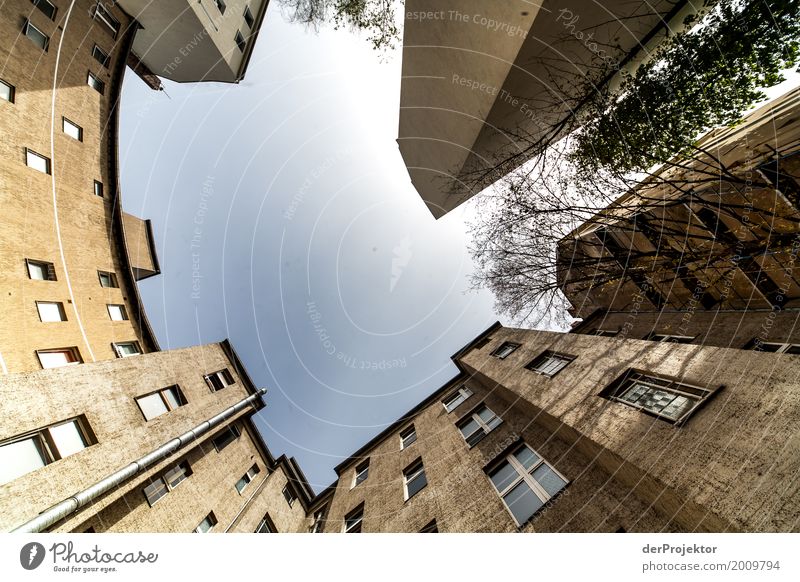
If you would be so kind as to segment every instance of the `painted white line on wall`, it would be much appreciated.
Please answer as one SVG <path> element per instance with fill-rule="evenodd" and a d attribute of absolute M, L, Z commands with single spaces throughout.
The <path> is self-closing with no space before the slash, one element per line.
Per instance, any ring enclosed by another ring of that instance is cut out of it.
<path fill-rule="evenodd" d="M 0 370 L 1 368 L 3 374 L 8 374 L 8 370 L 1 352 L 0 353 Z"/>
<path fill-rule="evenodd" d="M 55 113 L 58 72 L 63 41 L 66 34 L 71 13 L 76 0 L 71 0 L 63 25 L 56 55 L 51 104 L 51 142 L 50 149 L 52 194 L 55 226 L 61 260 L 65 275 L 65 279 L 68 289 L 71 302 L 78 326 L 80 330 L 91 360 L 96 360 L 88 340 L 77 306 L 72 287 L 62 241 L 58 213 L 56 185 L 55 132 Z"/>

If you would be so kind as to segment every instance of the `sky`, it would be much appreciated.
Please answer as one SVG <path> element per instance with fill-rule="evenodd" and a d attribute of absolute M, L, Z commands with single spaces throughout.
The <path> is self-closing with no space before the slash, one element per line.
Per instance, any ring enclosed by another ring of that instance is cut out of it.
<path fill-rule="evenodd" d="M 317 492 L 335 480 L 334 466 L 457 373 L 449 357 L 497 319 L 489 291 L 470 291 L 469 276 L 474 267 L 468 252 L 470 203 L 435 221 L 412 186 L 396 144 L 399 111 L 401 51 L 378 54 L 364 38 L 346 31 L 321 30 L 319 34 L 285 21 L 271 8 L 260 32 L 245 80 L 237 85 L 214 83 L 177 84 L 165 81 L 166 92 L 154 92 L 129 71 L 122 94 L 120 149 L 123 206 L 128 213 L 152 220 L 162 274 L 139 283 L 146 311 L 163 350 L 230 339 L 258 387 L 267 387 L 266 407 L 255 419 L 273 454 L 295 456 Z"/>

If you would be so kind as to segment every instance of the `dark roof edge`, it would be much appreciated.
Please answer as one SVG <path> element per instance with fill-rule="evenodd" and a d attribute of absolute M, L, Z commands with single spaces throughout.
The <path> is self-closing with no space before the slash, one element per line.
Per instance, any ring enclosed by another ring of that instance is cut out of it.
<path fill-rule="evenodd" d="M 263 4 L 260 12 L 256 17 L 256 22 L 247 43 L 247 51 L 236 75 L 235 82 L 238 83 L 244 79 L 248 67 L 252 56 L 253 51 L 270 3 L 269 0 L 265 0 Z"/>
<path fill-rule="evenodd" d="M 226 355 L 237 374 L 242 380 L 246 390 L 251 394 L 257 393 L 258 389 L 246 369 L 232 345 L 229 339 L 227 338 L 218 343 Z M 256 408 L 258 411 L 266 406 L 261 398 Z"/>

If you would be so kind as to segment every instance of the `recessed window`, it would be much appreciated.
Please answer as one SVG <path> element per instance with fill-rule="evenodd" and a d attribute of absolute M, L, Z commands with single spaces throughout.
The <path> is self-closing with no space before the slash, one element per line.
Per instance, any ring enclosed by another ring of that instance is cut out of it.
<path fill-rule="evenodd" d="M 104 191 L 102 182 L 100 182 L 96 180 L 94 180 L 94 194 L 99 197 L 104 197 Z"/>
<path fill-rule="evenodd" d="M 225 0 L 213 0 L 217 7 L 220 13 L 220 14 L 224 14 L 226 9 L 226 5 L 224 1 Z"/>
<path fill-rule="evenodd" d="M 244 12 L 243 16 L 248 28 L 252 29 L 254 25 L 255 20 L 249 6 L 245 6 Z"/>
<path fill-rule="evenodd" d="M 465 440 L 470 447 L 474 446 L 490 432 L 502 423 L 502 419 L 490 410 L 486 405 L 482 404 L 466 417 L 458 422 L 457 426 L 461 432 Z"/>
<path fill-rule="evenodd" d="M 31 0 L 32 4 L 33 4 L 44 14 L 51 20 L 55 20 L 55 17 L 57 10 L 56 6 L 47 0 Z"/>
<path fill-rule="evenodd" d="M 87 84 L 101 94 L 104 94 L 105 87 L 105 83 L 91 72 L 89 72 L 87 78 Z"/>
<path fill-rule="evenodd" d="M 687 344 L 692 342 L 695 338 L 694 336 L 686 336 L 650 333 L 647 337 L 643 338 L 650 341 L 670 343 L 682 343 Z"/>
<path fill-rule="evenodd" d="M 150 506 L 152 506 L 190 476 L 192 472 L 189 465 L 186 461 L 182 461 L 166 470 L 158 476 L 152 479 L 150 483 L 144 487 L 143 492 Z"/>
<path fill-rule="evenodd" d="M 762 342 L 756 338 L 749 343 L 746 349 L 773 353 L 792 354 L 800 354 L 800 344 L 788 343 Z"/>
<path fill-rule="evenodd" d="M 37 356 L 43 369 L 55 368 L 70 365 L 80 364 L 81 360 L 77 347 L 71 347 L 69 348 L 61 348 L 41 350 L 37 350 Z"/>
<path fill-rule="evenodd" d="M 0 100 L 5 100 L 14 104 L 15 100 L 15 87 L 12 85 L 0 79 Z"/>
<path fill-rule="evenodd" d="M 62 128 L 64 133 L 69 136 L 79 141 L 83 141 L 83 131 L 82 127 L 81 127 L 62 116 Z"/>
<path fill-rule="evenodd" d="M 234 383 L 234 378 L 228 369 L 224 369 L 204 376 L 204 378 L 211 391 L 214 392 L 224 389 L 225 387 Z"/>
<path fill-rule="evenodd" d="M 400 432 L 401 450 L 405 449 L 417 440 L 417 435 L 413 424 Z"/>
<path fill-rule="evenodd" d="M 523 525 L 554 496 L 566 486 L 568 481 L 526 444 L 522 445 L 489 470 L 488 475 L 498 493 L 517 524 Z"/>
<path fill-rule="evenodd" d="M 470 397 L 473 393 L 467 386 L 462 386 L 456 391 L 443 400 L 443 404 L 447 412 L 449 413 L 456 409 L 459 405 Z"/>
<path fill-rule="evenodd" d="M 317 510 L 314 514 L 313 519 L 313 523 L 310 529 L 310 533 L 323 533 L 324 525 L 326 517 L 326 508 Z"/>
<path fill-rule="evenodd" d="M 419 533 L 439 533 L 438 527 L 437 523 L 435 519 L 433 519 L 421 529 Z"/>
<path fill-rule="evenodd" d="M 186 404 L 185 398 L 178 385 L 174 385 L 155 392 L 135 398 L 136 401 L 146 421 L 156 418 L 168 412 L 176 409 Z"/>
<path fill-rule="evenodd" d="M 287 484 L 283 489 L 283 495 L 289 506 L 292 507 L 297 498 L 292 488 Z"/>
<path fill-rule="evenodd" d="M 343 530 L 344 533 L 362 533 L 362 527 L 364 511 L 364 505 L 362 504 L 347 514 L 344 521 Z"/>
<path fill-rule="evenodd" d="M 207 533 L 212 531 L 213 527 L 217 524 L 217 520 L 213 512 L 211 512 L 205 517 L 195 529 L 195 533 Z"/>
<path fill-rule="evenodd" d="M 601 396 L 619 402 L 674 423 L 680 423 L 684 421 L 715 391 L 678 382 L 671 379 L 652 376 L 629 370 L 623 376 L 602 392 Z"/>
<path fill-rule="evenodd" d="M 422 460 L 419 458 L 403 471 L 404 491 L 404 497 L 406 501 L 412 497 L 427 485 L 427 481 Z"/>
<path fill-rule="evenodd" d="M 103 271 L 98 271 L 98 275 L 101 287 L 110 288 L 117 288 L 119 287 L 115 273 L 111 272 Z"/>
<path fill-rule="evenodd" d="M 110 56 L 105 51 L 95 44 L 92 50 L 92 55 L 103 67 L 108 68 L 110 63 Z"/>
<path fill-rule="evenodd" d="M 26 265 L 28 273 L 30 279 L 36 280 L 57 281 L 56 277 L 54 264 L 49 262 L 26 259 Z"/>
<path fill-rule="evenodd" d="M 527 365 L 526 368 L 531 371 L 549 377 L 553 377 L 572 361 L 575 357 L 548 351 L 546 351 Z"/>
<path fill-rule="evenodd" d="M 239 428 L 235 425 L 230 425 L 218 433 L 213 437 L 212 442 L 217 452 L 221 452 L 227 446 L 239 438 L 241 434 Z"/>
<path fill-rule="evenodd" d="M 354 467 L 354 476 L 353 483 L 351 488 L 356 486 L 367 479 L 369 470 L 369 459 L 366 459 Z"/>
<path fill-rule="evenodd" d="M 41 322 L 62 322 L 67 320 L 64 308 L 63 303 L 59 302 L 51 302 L 37 301 L 36 306 Z"/>
<path fill-rule="evenodd" d="M 505 342 L 493 351 L 491 355 L 500 359 L 504 359 L 506 358 L 517 349 L 520 347 L 520 344 L 511 342 Z"/>
<path fill-rule="evenodd" d="M 7 483 L 35 470 L 83 450 L 96 442 L 89 428 L 85 418 L 80 416 L 38 430 L 13 437 L 0 443 L 0 485 Z"/>
<path fill-rule="evenodd" d="M 27 166 L 45 174 L 51 174 L 51 166 L 50 159 L 27 148 L 25 150 Z"/>
<path fill-rule="evenodd" d="M 236 482 L 235 487 L 238 493 L 241 494 L 243 490 L 247 487 L 247 485 L 253 481 L 255 477 L 260 471 L 260 470 L 257 464 L 255 464 Z"/>
<path fill-rule="evenodd" d="M 245 39 L 244 38 L 240 31 L 237 30 L 235 37 L 235 40 L 236 44 L 240 51 L 244 52 L 246 45 Z"/>
<path fill-rule="evenodd" d="M 98 2 L 95 6 L 92 13 L 93 19 L 103 24 L 107 31 L 108 31 L 115 39 L 120 29 L 120 24 L 103 5 Z"/>
<path fill-rule="evenodd" d="M 49 44 L 49 37 L 36 27 L 29 21 L 26 21 L 23 27 L 23 34 L 27 37 L 37 46 L 46 52 Z"/>
<path fill-rule="evenodd" d="M 108 304 L 107 308 L 111 321 L 124 321 L 128 320 L 128 316 L 124 305 L 118 304 Z"/>
<path fill-rule="evenodd" d="M 123 342 L 113 343 L 112 346 L 118 358 L 123 358 L 138 355 L 142 353 L 138 342 L 134 341 L 130 342 Z"/>
<path fill-rule="evenodd" d="M 618 335 L 620 331 L 598 329 L 594 329 L 589 335 L 592 335 L 604 337 L 614 337 Z"/>
<path fill-rule="evenodd" d="M 254 533 L 277 533 L 277 529 L 275 528 L 274 524 L 267 513 L 262 519 L 259 524 Z"/>

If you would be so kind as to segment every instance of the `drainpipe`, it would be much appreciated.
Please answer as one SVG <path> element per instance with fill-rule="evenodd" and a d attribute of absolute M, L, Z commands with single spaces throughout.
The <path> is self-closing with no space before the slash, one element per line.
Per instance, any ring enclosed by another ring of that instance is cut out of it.
<path fill-rule="evenodd" d="M 39 533 L 97 499 L 104 494 L 121 485 L 136 475 L 168 457 L 209 431 L 215 428 L 242 410 L 248 407 L 267 392 L 265 387 L 255 393 L 200 424 L 182 435 L 171 440 L 123 468 L 118 470 L 84 490 L 66 499 L 46 510 L 33 519 L 13 529 L 11 533 Z"/>

